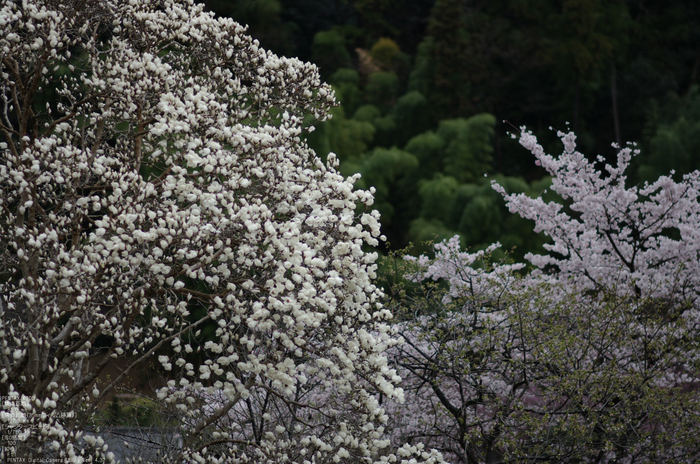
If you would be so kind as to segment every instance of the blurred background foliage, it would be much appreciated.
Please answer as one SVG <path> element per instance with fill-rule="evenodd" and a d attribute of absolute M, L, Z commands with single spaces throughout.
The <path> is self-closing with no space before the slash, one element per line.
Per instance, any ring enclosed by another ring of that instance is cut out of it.
<path fill-rule="evenodd" d="M 675 177 L 700 167 L 700 3 L 695 0 L 370 0 L 204 0 L 208 9 L 249 25 L 249 33 L 273 52 L 317 63 L 323 78 L 334 87 L 340 106 L 333 110 L 333 118 L 317 127 L 307 141 L 321 157 L 335 151 L 344 174 L 362 173 L 358 188 L 376 187 L 376 206 L 382 214 L 383 230 L 393 249 L 458 233 L 465 247 L 480 248 L 498 240 L 519 259 L 528 251 L 539 251 L 545 239 L 532 233 L 532 224 L 508 213 L 501 198 L 489 186 L 494 179 L 511 191 L 555 198 L 547 190 L 549 180 L 511 136 L 523 125 L 533 130 L 550 154 L 562 152 L 555 130 L 575 130 L 581 151 L 591 156 L 600 154 L 613 162 L 616 151 L 610 143 L 638 142 L 642 153 L 635 161 L 629 182 L 646 182 L 675 169 Z"/>

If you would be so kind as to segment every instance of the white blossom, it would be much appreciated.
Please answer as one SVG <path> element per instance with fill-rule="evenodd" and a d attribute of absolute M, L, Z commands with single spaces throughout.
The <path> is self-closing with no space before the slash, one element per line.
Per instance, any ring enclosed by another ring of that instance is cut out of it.
<path fill-rule="evenodd" d="M 363 244 L 377 245 L 378 214 L 356 214 L 356 204 L 372 205 L 371 193 L 352 190 L 356 178 L 344 179 L 333 160 L 325 166 L 303 141 L 310 114 L 324 120 L 335 101 L 331 88 L 321 83 L 316 66 L 266 52 L 234 21 L 213 16 L 191 0 L 89 0 L 82 2 L 2 2 L 0 9 L 0 117 L 0 201 L 1 219 L 0 274 L 13 277 L 0 282 L 0 391 L 16 390 L 33 401 L 28 415 L 41 422 L 17 451 L 30 461 L 51 457 L 83 460 L 78 438 L 105 399 L 117 391 L 122 380 L 98 375 L 115 359 L 128 377 L 153 364 L 162 368 L 163 383 L 150 401 L 178 417 L 183 448 L 163 451 L 163 462 L 323 462 L 342 455 L 358 462 L 378 460 L 382 438 L 376 426 L 385 416 L 372 395 L 358 385 L 362 377 L 394 395 L 396 379 L 382 370 L 380 338 L 388 332 L 379 303 L 382 293 L 373 283 L 376 255 L 364 253 Z M 236 420 L 218 421 L 208 407 L 241 413 Z M 50 88 L 55 97 L 37 114 L 30 103 L 43 99 Z M 203 394 L 224 393 L 222 402 L 202 405 Z M 333 441 L 342 426 L 352 438 L 340 446 Z M 109 460 L 103 441 L 96 437 L 94 453 Z M 95 347 L 97 340 L 109 340 L 101 351 Z M 77 410 L 73 417 L 50 415 Z M 306 437 L 317 445 L 303 447 Z"/>

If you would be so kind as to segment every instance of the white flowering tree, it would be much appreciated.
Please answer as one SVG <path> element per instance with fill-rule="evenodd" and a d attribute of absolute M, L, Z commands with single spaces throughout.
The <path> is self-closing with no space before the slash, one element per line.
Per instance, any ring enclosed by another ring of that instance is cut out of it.
<path fill-rule="evenodd" d="M 530 133 L 523 131 L 520 141 L 553 176 L 552 189 L 567 201 L 566 206 L 523 195 L 508 195 L 500 185 L 493 186 L 504 195 L 511 211 L 535 221 L 535 230 L 551 237 L 550 254 L 527 256 L 535 270 L 523 274 L 522 265 L 488 264 L 487 253 L 461 252 L 458 238 L 435 246 L 435 258 L 421 257 L 409 277 L 419 282 L 442 281 L 442 285 L 429 284 L 399 304 L 404 321 L 397 326 L 406 343 L 392 348 L 392 361 L 404 379 L 406 405 L 386 405 L 392 419 L 388 428 L 396 442 L 419 440 L 443 451 L 451 461 L 468 463 L 602 462 L 621 463 L 696 462 L 700 457 L 696 432 L 700 424 L 700 357 L 698 289 L 699 270 L 700 176 L 696 171 L 677 183 L 667 176 L 640 188 L 626 186 L 624 173 L 634 152 L 629 148 L 620 150 L 617 167 L 605 166 L 605 174 L 575 149 L 573 134 L 560 134 L 566 148 L 559 158 L 547 156 Z"/>
<path fill-rule="evenodd" d="M 372 205 L 372 194 L 357 190 L 335 170 L 331 155 L 327 167 L 311 152 L 301 138 L 311 119 L 323 120 L 335 99 L 313 65 L 278 57 L 259 48 L 234 21 L 213 17 L 191 1 L 166 0 L 2 1 L 0 16 L 0 388 L 3 400 L 2 425 L 17 427 L 16 443 L 2 448 L 5 458 L 23 457 L 28 463 L 50 458 L 60 463 L 113 460 L 98 431 L 90 428 L 92 417 L 125 379 L 156 359 L 164 378 L 151 400 L 177 415 L 183 446 L 162 451 L 158 462 L 369 462 L 396 459 L 381 436 L 386 416 L 370 391 L 401 397 L 382 352 L 391 341 L 384 321 L 391 315 L 378 303 L 381 293 L 373 284 L 375 255 L 362 252 L 365 244 L 376 245 L 380 233 L 376 213 L 356 213 L 356 204 Z M 398 459 L 438 459 L 414 446 L 401 447 Z M 100 375 L 116 359 L 123 371 L 111 379 Z M 197 339 L 197 331 L 206 326 L 216 328 L 210 340 Z M 202 364 L 194 364 L 190 355 L 198 352 Z M 94 348 L 99 336 L 103 346 L 101 354 Z"/>

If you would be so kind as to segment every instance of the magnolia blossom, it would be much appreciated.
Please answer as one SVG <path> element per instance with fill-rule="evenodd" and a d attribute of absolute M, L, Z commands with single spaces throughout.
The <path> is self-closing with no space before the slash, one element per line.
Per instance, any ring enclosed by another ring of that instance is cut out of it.
<path fill-rule="evenodd" d="M 153 403 L 179 421 L 182 448 L 162 451 L 159 462 L 389 462 L 440 461 L 439 456 L 414 445 L 387 452 L 382 426 L 387 417 L 371 391 L 397 398 L 396 380 L 382 353 L 390 336 L 381 291 L 374 286 L 376 254 L 363 252 L 363 245 L 377 245 L 379 226 L 371 192 L 353 191 L 354 178 L 343 179 L 332 154 L 325 166 L 302 140 L 312 121 L 326 119 L 335 96 L 313 65 L 277 56 L 260 48 L 238 23 L 209 14 L 191 0 L 90 0 L 78 3 L 28 0 L 0 5 L 0 134 L 0 394 L 19 397 L 23 416 L 4 403 L 4 426 L 20 420 L 28 432 L 13 450 L 4 447 L 5 458 L 80 463 L 114 459 L 95 431 L 80 439 L 95 414 L 128 376 L 154 363 L 162 368 Z M 334 392 L 325 402 L 308 399 L 312 389 Z M 116 378 L 100 375 L 111 362 L 123 370 Z M 245 408 L 247 416 L 222 424 L 220 418 Z M 199 392 L 214 392 L 219 399 L 202 406 Z M 285 421 L 270 421 L 260 398 Z"/>

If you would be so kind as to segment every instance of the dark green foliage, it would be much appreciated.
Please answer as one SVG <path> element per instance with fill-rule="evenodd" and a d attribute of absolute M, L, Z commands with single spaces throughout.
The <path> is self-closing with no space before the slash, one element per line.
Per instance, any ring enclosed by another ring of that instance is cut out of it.
<path fill-rule="evenodd" d="M 353 119 L 360 121 L 368 122 L 372 123 L 381 116 L 381 110 L 377 107 L 370 104 L 366 104 L 359 107 L 354 114 Z"/>
<path fill-rule="evenodd" d="M 480 186 L 473 184 L 464 184 L 454 195 L 451 206 L 452 217 L 450 222 L 457 225 L 456 229 L 462 234 L 463 239 L 466 243 L 475 244 L 478 248 L 490 244 L 491 238 L 499 236 L 503 218 L 503 212 L 500 206 L 500 198 L 492 193 L 492 189 L 488 189 L 491 185 Z"/>
<path fill-rule="evenodd" d="M 434 44 L 432 37 L 428 36 L 422 41 L 418 47 L 414 62 L 414 66 L 410 73 L 407 87 L 409 91 L 417 91 L 424 95 L 428 95 L 431 88 L 430 75 L 431 77 L 431 67 L 430 54 Z"/>
<path fill-rule="evenodd" d="M 342 35 L 336 29 L 326 31 L 318 32 L 314 37 L 312 45 L 312 61 L 317 64 L 323 77 L 327 80 L 337 69 L 349 67 L 351 63 L 350 55 L 345 45 L 345 41 Z"/>
<path fill-rule="evenodd" d="M 491 170 L 493 147 L 492 149 L 493 128 L 496 122 L 494 116 L 490 114 L 479 114 L 467 119 L 445 120 L 441 121 L 437 133 L 446 141 L 444 168 L 445 172 L 451 173 L 461 182 L 472 182 L 483 176 Z"/>
<path fill-rule="evenodd" d="M 503 249 L 512 251 L 513 256 L 521 259 L 525 253 L 541 250 L 547 237 L 533 233 L 530 222 L 508 212 L 500 195 L 491 188 L 491 179 L 483 179 L 479 182 L 467 183 L 459 183 L 454 177 L 437 174 L 431 179 L 421 181 L 419 192 L 422 203 L 421 215 L 411 222 L 408 236 L 411 241 L 417 243 L 437 237 L 444 239 L 456 234 L 460 235 L 463 246 L 481 250 L 497 240 L 503 245 Z M 520 178 L 499 176 L 494 179 L 510 193 L 525 193 L 531 196 L 537 196 L 548 188 L 550 180 L 546 178 L 540 181 L 529 183 Z M 556 200 L 553 194 L 545 195 L 548 200 Z"/>
<path fill-rule="evenodd" d="M 394 144 L 395 138 L 395 134 L 397 129 L 397 125 L 393 116 L 390 114 L 374 120 L 374 125 L 376 129 L 375 144 L 377 145 L 386 147 L 396 145 Z"/>
<path fill-rule="evenodd" d="M 412 138 L 406 145 L 405 149 L 417 157 L 422 168 L 418 174 L 420 178 L 424 178 L 428 176 L 432 173 L 443 171 L 442 161 L 445 145 L 445 139 L 433 131 L 427 131 Z"/>
<path fill-rule="evenodd" d="M 379 71 L 371 74 L 368 78 L 365 88 L 365 94 L 368 102 L 378 107 L 385 113 L 395 104 L 399 93 L 399 81 L 398 77 L 394 72 L 384 71 Z"/>
<path fill-rule="evenodd" d="M 350 160 L 341 166 L 341 171 L 345 176 L 360 172 L 362 176 L 356 186 L 363 189 L 376 188 L 375 201 L 374 207 L 382 214 L 382 225 L 390 226 L 395 213 L 392 195 L 396 190 L 396 181 L 418 167 L 418 160 L 408 152 L 394 148 L 389 149 L 378 147 L 359 157 Z"/>
<path fill-rule="evenodd" d="M 401 146 L 405 145 L 408 140 L 416 134 L 420 134 L 429 128 L 429 104 L 424 95 L 417 91 L 410 91 L 400 97 L 391 111 L 391 115 L 395 123 L 395 143 Z"/>
<path fill-rule="evenodd" d="M 411 54 L 415 53 L 415 49 L 424 36 L 426 25 L 426 19 L 435 0 L 346 0 L 346 4 L 353 6 L 358 18 L 352 20 L 363 31 L 365 43 L 359 46 L 369 48 L 378 38 L 390 38 L 396 42 L 401 49 Z"/>
<path fill-rule="evenodd" d="M 420 217 L 411 222 L 410 227 L 407 234 L 410 240 L 415 240 L 416 246 L 410 251 L 416 254 L 425 253 L 431 248 L 422 244 L 428 241 L 441 241 L 453 236 L 455 231 L 449 229 L 440 219 L 428 219 Z"/>
<path fill-rule="evenodd" d="M 651 135 L 650 140 L 644 144 L 646 149 L 641 156 L 638 176 L 640 181 L 651 181 L 674 170 L 677 177 L 700 168 L 700 106 L 700 94 L 695 86 L 683 100 L 672 94 L 667 98 L 665 108 L 661 109 L 656 104 L 650 113 L 650 123 L 657 128 Z"/>
<path fill-rule="evenodd" d="M 453 176 L 446 176 L 438 172 L 432 179 L 421 181 L 419 191 L 422 202 L 421 218 L 430 219 L 442 219 L 447 218 L 450 210 L 450 205 L 460 183 Z"/>
<path fill-rule="evenodd" d="M 161 406 L 157 404 L 152 400 L 145 396 L 131 395 L 114 395 L 106 408 L 97 416 L 96 425 L 115 427 L 113 426 L 128 427 L 162 427 L 167 426 L 168 416 Z"/>
<path fill-rule="evenodd" d="M 388 13 L 397 6 L 396 4 L 405 3 L 405 0 L 396 1 L 394 0 L 357 0 L 353 2 L 356 10 L 358 12 L 370 34 L 380 36 L 387 32 L 394 33 L 397 31 L 387 20 Z"/>
<path fill-rule="evenodd" d="M 469 71 L 465 57 L 468 46 L 468 37 L 463 8 L 463 2 L 459 0 L 437 0 L 433 7 L 427 31 L 427 35 L 433 39 L 432 44 L 429 48 L 430 64 L 428 70 L 432 87 L 428 91 L 427 96 L 433 106 L 433 111 L 437 120 L 450 117 L 465 116 L 474 112 L 469 100 L 471 89 L 469 78 Z"/>
<path fill-rule="evenodd" d="M 352 114 L 362 102 L 362 92 L 360 88 L 360 77 L 358 72 L 351 68 L 340 68 L 330 77 L 329 82 L 336 91 L 336 97 L 342 105 L 346 114 Z"/>
<path fill-rule="evenodd" d="M 370 122 L 354 119 L 347 119 L 342 107 L 331 109 L 332 119 L 318 126 L 315 132 L 311 133 L 307 140 L 310 147 L 320 154 L 325 157 L 330 152 L 336 153 L 341 161 L 357 157 L 364 153 L 367 149 L 374 136 L 376 129 Z"/>
<path fill-rule="evenodd" d="M 412 138 L 406 145 L 405 149 L 415 155 L 421 163 L 421 178 L 427 177 L 431 173 L 442 172 L 447 173 L 460 182 L 472 182 L 491 172 L 492 166 L 492 141 L 495 118 L 489 114 L 480 114 L 467 119 L 444 120 L 440 122 L 437 132 L 428 131 Z"/>

